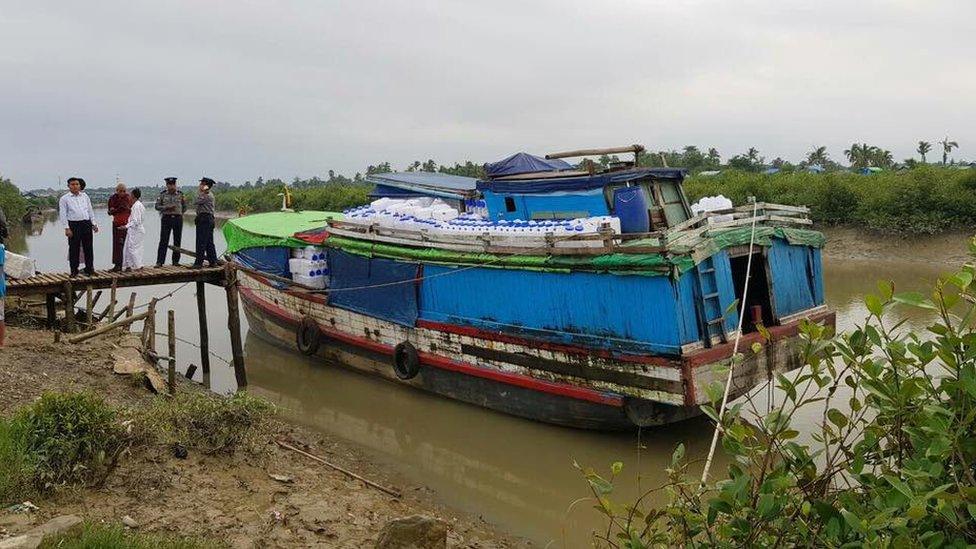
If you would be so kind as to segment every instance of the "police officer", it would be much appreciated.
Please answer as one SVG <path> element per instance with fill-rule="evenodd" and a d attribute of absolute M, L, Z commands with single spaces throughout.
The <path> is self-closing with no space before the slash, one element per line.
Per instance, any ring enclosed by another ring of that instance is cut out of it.
<path fill-rule="evenodd" d="M 173 245 L 178 248 L 181 244 L 183 221 L 183 214 L 187 208 L 186 200 L 182 193 L 177 187 L 177 177 L 172 177 L 165 178 L 166 188 L 160 194 L 155 203 L 155 209 L 160 212 L 161 223 L 160 241 L 158 245 L 156 267 L 162 266 L 165 260 L 171 232 L 173 236 Z M 180 253 L 174 250 L 172 254 L 173 265 L 179 265 Z"/>

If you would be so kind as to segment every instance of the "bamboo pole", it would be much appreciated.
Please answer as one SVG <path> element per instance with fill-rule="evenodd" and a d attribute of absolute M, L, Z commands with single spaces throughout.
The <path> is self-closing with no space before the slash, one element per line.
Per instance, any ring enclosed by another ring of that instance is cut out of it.
<path fill-rule="evenodd" d="M 244 390 L 247 386 L 247 380 L 244 362 L 243 348 L 241 336 L 239 309 L 239 294 L 237 278 L 237 273 L 232 264 L 228 261 L 225 265 L 225 285 L 228 314 L 228 327 L 230 332 L 233 363 L 238 390 Z"/>
<path fill-rule="evenodd" d="M 545 159 L 556 159 L 586 156 L 618 154 L 623 153 L 633 153 L 638 154 L 646 149 L 640 144 L 628 145 L 630 146 L 590 149 L 584 149 L 546 154 Z"/>
<path fill-rule="evenodd" d="M 147 311 L 137 315 L 123 319 L 101 326 L 94 330 L 76 335 L 68 338 L 69 343 L 79 343 L 106 333 L 110 332 L 114 329 L 128 325 L 139 320 L 146 319 L 151 312 Z"/>
<path fill-rule="evenodd" d="M 136 292 L 131 292 L 127 308 L 126 309 L 126 316 L 132 316 L 134 309 L 136 297 Z"/>
<path fill-rule="evenodd" d="M 167 334 L 168 338 L 168 387 L 170 396 L 175 395 L 176 389 L 176 345 L 175 322 L 175 314 L 173 310 L 168 310 Z"/>
<path fill-rule="evenodd" d="M 376 483 L 360 475 L 333 463 L 327 461 L 320 457 L 300 449 L 280 439 L 276 439 L 276 443 L 283 448 L 290 450 L 315 461 L 347 475 L 383 492 L 396 498 L 400 498 L 401 494 L 395 490 Z"/>
<path fill-rule="evenodd" d="M 201 366 L 204 376 L 209 375 L 210 371 L 209 346 L 208 321 L 206 311 L 206 300 L 205 296 L 206 286 L 203 281 L 196 282 L 197 302 L 199 324 L 200 340 Z"/>

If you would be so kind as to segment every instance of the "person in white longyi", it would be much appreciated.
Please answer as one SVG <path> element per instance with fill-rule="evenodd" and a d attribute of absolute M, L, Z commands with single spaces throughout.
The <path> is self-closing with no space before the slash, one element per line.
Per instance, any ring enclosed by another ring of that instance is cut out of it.
<path fill-rule="evenodd" d="M 124 227 L 127 231 L 123 251 L 123 260 L 122 267 L 124 271 L 138 270 L 143 267 L 143 242 L 146 231 L 143 223 L 145 208 L 141 201 L 141 189 L 133 189 L 130 194 L 133 200 L 128 221 Z"/>

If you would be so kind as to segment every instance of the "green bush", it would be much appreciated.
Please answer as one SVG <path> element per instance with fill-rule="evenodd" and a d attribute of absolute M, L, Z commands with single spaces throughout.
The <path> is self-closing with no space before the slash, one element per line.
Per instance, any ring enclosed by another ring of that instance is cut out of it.
<path fill-rule="evenodd" d="M 252 429 L 266 419 L 273 409 L 272 405 L 263 399 L 241 392 L 226 398 L 197 392 L 180 394 L 174 398 L 161 397 L 138 416 L 140 427 L 147 436 L 154 438 L 156 442 L 169 445 L 178 445 L 210 454 L 233 451 L 252 434 Z"/>
<path fill-rule="evenodd" d="M 20 191 L 11 181 L 0 176 L 0 206 L 8 220 L 8 224 L 12 223 L 16 220 L 19 221 L 27 211 L 27 200 L 21 195 Z"/>
<path fill-rule="evenodd" d="M 608 477 L 589 469 L 582 470 L 598 508 L 607 518 L 607 528 L 596 537 L 605 545 L 635 549 L 653 546 L 730 547 L 969 547 L 976 544 L 976 311 L 976 268 L 970 263 L 957 272 L 942 276 L 930 294 L 896 293 L 892 282 L 880 282 L 877 294 L 865 296 L 866 319 L 851 332 L 834 338 L 826 328 L 805 321 L 801 326 L 803 368 L 776 377 L 777 399 L 768 409 L 749 398 L 733 404 L 720 419 L 714 405 L 703 406 L 704 413 L 721 424 L 723 452 L 729 465 L 724 473 L 712 472 L 719 480 L 701 483 L 679 446 L 672 458 L 668 482 L 627 505 L 611 501 L 615 479 L 623 464 L 615 463 Z M 910 331 L 897 318 L 906 308 L 920 308 L 936 318 L 922 334 Z M 811 429 L 793 423 L 799 417 L 818 418 Z M 721 398 L 723 387 L 718 384 L 706 388 L 715 401 Z M 647 504 L 655 490 L 665 495 L 665 504 Z M 969 247 L 976 256 L 976 238 Z"/>
<path fill-rule="evenodd" d="M 923 166 L 903 172 L 889 172 L 868 176 L 842 172 L 815 174 L 803 172 L 768 175 L 730 170 L 716 176 L 690 178 L 685 186 L 689 199 L 694 201 L 703 196 L 723 194 L 738 204 L 744 204 L 750 195 L 762 201 L 809 206 L 814 222 L 830 225 L 841 224 L 859 226 L 882 232 L 910 234 L 935 233 L 953 228 L 968 228 L 976 224 L 976 170 L 960 170 L 929 166 Z"/>
<path fill-rule="evenodd" d="M 204 542 L 197 539 L 148 533 L 139 533 L 128 530 L 119 525 L 109 525 L 88 522 L 66 533 L 47 536 L 40 545 L 39 549 L 158 549 L 200 549 L 221 547 L 220 544 Z"/>
<path fill-rule="evenodd" d="M 0 419 L 0 488 L 0 503 L 21 499 L 33 490 L 44 493 L 64 485 L 84 485 L 100 482 L 114 465 L 120 453 L 128 447 L 129 440 L 114 411 L 98 396 L 88 393 L 46 394 L 30 406 L 22 409 L 9 419 Z"/>

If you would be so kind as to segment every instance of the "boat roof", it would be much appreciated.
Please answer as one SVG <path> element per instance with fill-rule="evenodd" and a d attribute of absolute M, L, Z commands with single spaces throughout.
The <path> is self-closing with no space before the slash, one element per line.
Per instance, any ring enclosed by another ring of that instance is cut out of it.
<path fill-rule="evenodd" d="M 484 164 L 484 168 L 487 178 L 496 178 L 530 173 L 547 172 L 559 172 L 573 169 L 572 165 L 560 159 L 546 159 L 523 152 L 518 152 L 497 162 Z"/>
<path fill-rule="evenodd" d="M 583 171 L 555 171 L 523 174 L 495 179 L 477 181 L 477 189 L 481 191 L 490 191 L 498 193 L 531 194 L 599 189 L 611 184 L 620 184 L 647 178 L 668 179 L 682 181 L 687 171 L 682 168 L 662 168 L 640 167 L 629 169 L 591 174 Z"/>
<path fill-rule="evenodd" d="M 377 186 L 372 196 L 418 196 L 422 195 L 458 199 L 473 196 L 476 190 L 477 179 L 473 178 L 436 172 L 421 172 L 395 172 L 370 174 L 365 177 L 367 181 Z"/>

